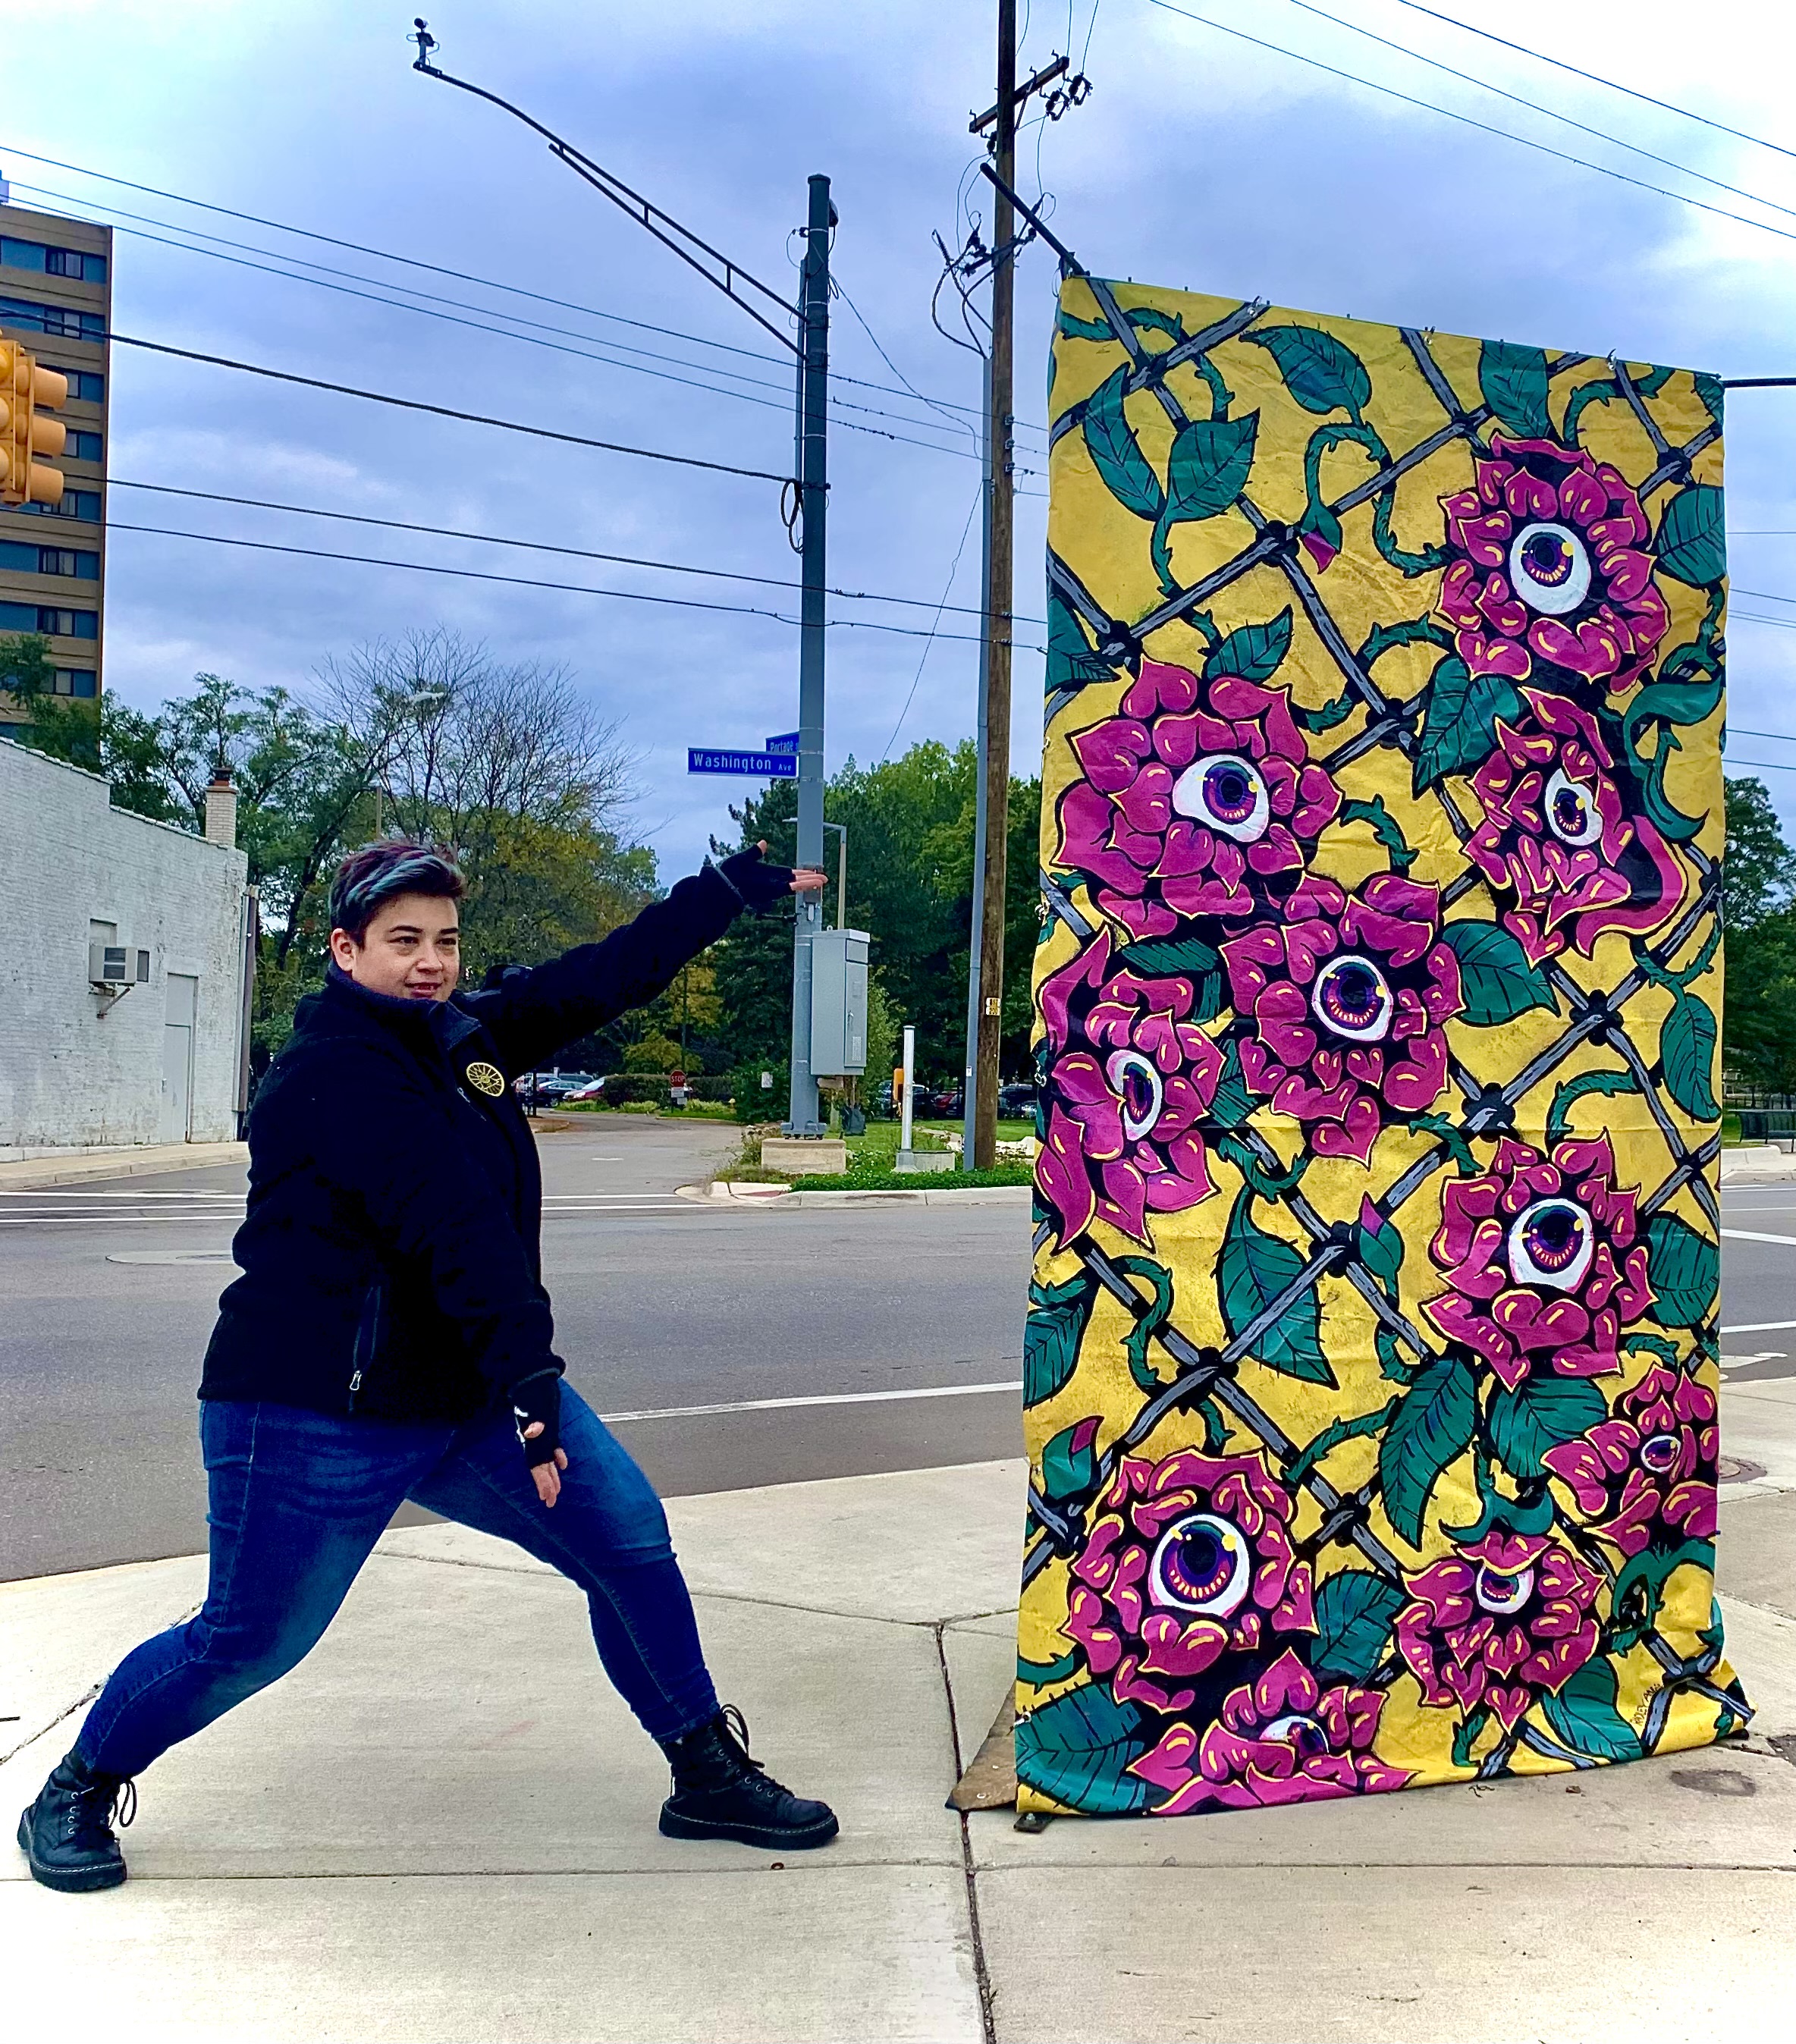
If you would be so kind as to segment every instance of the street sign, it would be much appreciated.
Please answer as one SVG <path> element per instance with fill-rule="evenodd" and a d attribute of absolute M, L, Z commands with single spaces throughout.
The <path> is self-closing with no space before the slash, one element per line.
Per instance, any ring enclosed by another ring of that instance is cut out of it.
<path fill-rule="evenodd" d="M 683 1088 L 686 1083 L 686 1076 L 683 1070 L 675 1070 L 669 1074 L 669 1085 L 673 1088 Z"/>
<path fill-rule="evenodd" d="M 693 747 L 688 749 L 688 774 L 708 774 L 764 778 L 797 778 L 798 760 L 795 754 Z"/>
<path fill-rule="evenodd" d="M 798 752 L 802 734 L 797 731 L 770 736 L 766 742 L 766 749 L 769 753 L 796 755 Z"/>

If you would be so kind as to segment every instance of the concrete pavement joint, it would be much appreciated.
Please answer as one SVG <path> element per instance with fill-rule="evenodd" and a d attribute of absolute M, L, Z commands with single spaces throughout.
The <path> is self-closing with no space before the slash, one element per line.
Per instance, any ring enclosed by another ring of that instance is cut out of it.
<path fill-rule="evenodd" d="M 105 1685 L 104 1677 L 71 1703 L 42 1723 L 30 1735 L 0 1754 L 0 1767 L 8 1764 L 13 1758 L 52 1731 L 56 1726 L 98 1698 Z M 172 1626 L 189 1623 L 204 1605 L 197 1604 L 171 1621 Z"/>
<path fill-rule="evenodd" d="M 636 1880 L 646 1876 L 684 1880 L 764 1874 L 771 1871 L 821 1874 L 909 1869 L 938 1873 L 958 1863 L 952 1853 L 936 1858 L 914 1857 L 856 1859 L 795 1855 L 772 1867 L 771 1850 L 751 1865 L 677 1866 L 647 1863 L 630 1866 L 517 1867 L 495 1865 L 449 1869 L 397 1869 L 347 1871 L 140 1873 L 134 1867 L 129 1877 L 132 1886 L 225 1886 L 274 1882 L 294 1884 L 501 1880 L 525 1881 L 573 1878 L 587 1880 Z"/>
<path fill-rule="evenodd" d="M 997 2044 L 994 2012 L 994 1992 L 984 1948 L 978 1889 L 978 1871 L 972 1846 L 967 1812 L 957 1812 L 960 1845 L 960 1857 L 966 1893 L 971 1941 L 983 2044 Z M 952 1677 L 945 1650 L 946 1622 L 933 1627 L 937 1659 L 942 1678 L 948 1721 L 955 1778 L 957 1781 L 965 1769 Z"/>

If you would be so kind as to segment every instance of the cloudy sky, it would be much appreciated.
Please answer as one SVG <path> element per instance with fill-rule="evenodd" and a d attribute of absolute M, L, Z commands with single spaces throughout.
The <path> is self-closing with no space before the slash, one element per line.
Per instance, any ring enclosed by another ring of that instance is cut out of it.
<path fill-rule="evenodd" d="M 1775 146 L 1747 141 L 1502 48 L 1395 0 L 1179 0 L 1184 14 L 1147 0 L 1025 0 L 1024 71 L 1071 47 L 1094 86 L 1085 106 L 1024 136 L 1022 180 L 1052 194 L 1056 229 L 1100 273 L 1745 375 L 1796 372 L 1796 26 L 1769 1 L 1567 0 L 1552 8 L 1441 0 L 1459 19 Z M 19 202 L 113 221 L 118 331 L 468 409 L 778 472 L 790 460 L 790 371 L 760 331 L 494 110 L 413 73 L 402 6 L 173 0 L 66 0 L 9 21 L 9 69 L 60 88 L 7 95 L 0 159 Z M 972 619 L 936 604 L 978 604 L 975 359 L 932 328 L 936 231 L 956 246 L 982 204 L 967 118 L 992 97 L 992 0 L 595 6 L 567 0 L 440 0 L 429 13 L 444 67 L 516 100 L 777 287 L 790 289 L 808 173 L 829 172 L 839 211 L 833 367 L 844 375 L 832 440 L 831 581 L 921 605 L 839 602 L 829 648 L 829 766 L 972 730 L 976 661 Z M 318 661 L 363 640 L 444 622 L 510 655 L 563 663 L 625 728 L 643 763 L 636 822 L 671 875 L 698 859 L 733 784 L 686 777 L 686 744 L 751 744 L 796 722 L 796 632 L 782 620 L 117 532 L 109 568 L 108 682 L 125 699 L 151 707 L 202 669 L 302 690 Z M 113 477 L 785 579 L 794 574 L 773 486 L 453 425 L 120 348 L 113 363 Z M 117 521 L 794 613 L 794 593 L 114 487 Z M 1734 574 L 1738 612 L 1796 617 L 1796 392 L 1736 394 L 1728 418 Z M 1741 617 L 1731 632 L 1735 760 L 1796 755 L 1752 731 L 1796 732 L 1796 634 Z M 1037 470 L 1053 264 L 1037 249 L 1023 259 L 1018 344 L 1022 467 Z M 1038 616 L 1044 498 L 1020 504 L 1017 609 Z M 1019 656 L 1015 760 L 1031 765 L 1040 659 Z M 1796 771 L 1764 775 L 1796 820 Z M 1698 198 L 1738 222 L 1645 188 Z"/>

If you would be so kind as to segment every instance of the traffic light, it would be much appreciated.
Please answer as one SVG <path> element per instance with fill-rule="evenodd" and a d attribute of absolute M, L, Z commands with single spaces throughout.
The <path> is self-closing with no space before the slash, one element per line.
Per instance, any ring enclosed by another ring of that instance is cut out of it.
<path fill-rule="evenodd" d="M 32 355 L 15 341 L 0 338 L 0 503 L 57 505 L 63 494 L 64 478 L 61 471 L 33 458 L 36 455 L 60 456 L 65 445 L 66 429 L 60 421 L 46 415 L 64 406 L 69 391 L 66 376 L 38 363 Z"/>

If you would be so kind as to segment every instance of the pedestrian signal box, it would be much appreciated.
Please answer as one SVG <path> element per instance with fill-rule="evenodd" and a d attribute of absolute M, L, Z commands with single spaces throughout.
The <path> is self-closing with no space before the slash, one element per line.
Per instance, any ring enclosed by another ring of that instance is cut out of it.
<path fill-rule="evenodd" d="M 63 494 L 64 478 L 61 471 L 33 457 L 38 455 L 59 456 L 67 440 L 64 425 L 48 414 L 63 408 L 69 393 L 67 377 L 44 367 L 14 341 L 0 338 L 0 503 L 57 505 Z"/>
<path fill-rule="evenodd" d="M 821 930 L 811 939 L 812 988 L 810 1066 L 814 1074 L 829 1077 L 857 1075 L 865 1071 L 867 1052 L 869 933 L 856 929 Z"/>

